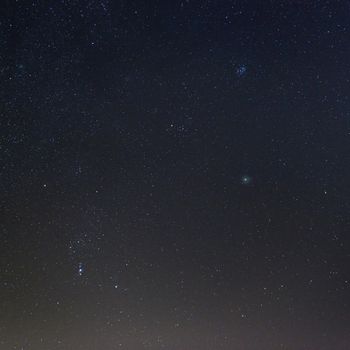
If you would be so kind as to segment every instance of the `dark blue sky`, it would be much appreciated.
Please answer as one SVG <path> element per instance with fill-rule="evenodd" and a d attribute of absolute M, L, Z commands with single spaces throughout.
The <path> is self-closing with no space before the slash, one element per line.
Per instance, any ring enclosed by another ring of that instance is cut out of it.
<path fill-rule="evenodd" d="M 0 14 L 0 317 L 0 350 L 100 350 L 128 349 L 208 350 L 349 349 L 350 243 L 350 162 L 350 5 L 348 1 L 103 1 L 56 1 L 3 1 Z"/>

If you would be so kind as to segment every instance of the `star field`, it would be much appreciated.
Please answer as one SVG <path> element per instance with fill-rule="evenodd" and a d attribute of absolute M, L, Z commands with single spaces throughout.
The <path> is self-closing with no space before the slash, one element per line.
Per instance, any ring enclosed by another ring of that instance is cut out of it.
<path fill-rule="evenodd" d="M 41 2 L 24 0 L 1 2 L 0 27 L 0 236 L 0 350 L 200 350 L 348 350 L 350 346 L 350 185 L 350 89 L 350 3 L 344 0 L 222 1 L 105 1 L 62 0 Z"/>

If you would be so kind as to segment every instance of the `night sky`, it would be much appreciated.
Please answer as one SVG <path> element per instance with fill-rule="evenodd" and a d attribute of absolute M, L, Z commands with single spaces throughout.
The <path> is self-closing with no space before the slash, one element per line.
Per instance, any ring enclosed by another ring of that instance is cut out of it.
<path fill-rule="evenodd" d="M 317 1 L 143 0 L 54 0 L 42 1 L 2 0 L 0 8 L 0 350 L 350 350 L 350 1 L 341 0 Z"/>

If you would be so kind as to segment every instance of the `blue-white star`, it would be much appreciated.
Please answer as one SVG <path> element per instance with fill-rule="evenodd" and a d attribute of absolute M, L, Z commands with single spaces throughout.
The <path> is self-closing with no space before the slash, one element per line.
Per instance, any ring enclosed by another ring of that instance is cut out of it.
<path fill-rule="evenodd" d="M 79 276 L 82 276 L 84 272 L 84 268 L 83 263 L 80 262 L 78 265 L 78 272 Z"/>

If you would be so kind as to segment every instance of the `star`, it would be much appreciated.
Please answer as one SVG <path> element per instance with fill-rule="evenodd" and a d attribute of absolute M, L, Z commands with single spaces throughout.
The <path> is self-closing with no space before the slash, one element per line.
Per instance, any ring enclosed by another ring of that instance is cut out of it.
<path fill-rule="evenodd" d="M 81 261 L 78 265 L 78 272 L 79 276 L 82 276 L 84 272 L 84 267 L 82 262 Z"/>

